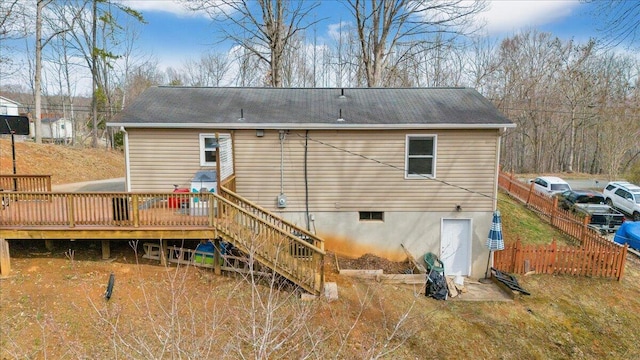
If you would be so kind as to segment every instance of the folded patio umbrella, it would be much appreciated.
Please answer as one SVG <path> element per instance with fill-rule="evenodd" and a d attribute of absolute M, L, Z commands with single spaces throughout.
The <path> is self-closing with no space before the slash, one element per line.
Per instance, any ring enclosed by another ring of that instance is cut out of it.
<path fill-rule="evenodd" d="M 490 252 L 498 250 L 504 250 L 504 242 L 502 233 L 501 218 L 500 211 L 496 210 L 493 215 L 493 219 L 492 223 L 487 240 L 486 246 L 489 248 Z"/>
<path fill-rule="evenodd" d="M 492 251 L 503 250 L 504 248 L 504 242 L 502 233 L 501 218 L 500 212 L 497 210 L 494 211 L 492 223 L 488 236 L 486 244 L 489 250 L 489 255 L 487 265 L 487 269 L 485 273 L 485 279 L 488 279 L 489 268 L 491 256 Z"/>

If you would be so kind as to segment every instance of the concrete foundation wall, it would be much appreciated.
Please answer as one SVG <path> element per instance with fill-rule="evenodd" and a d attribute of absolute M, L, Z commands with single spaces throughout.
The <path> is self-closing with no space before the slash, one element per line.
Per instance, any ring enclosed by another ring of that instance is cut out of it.
<path fill-rule="evenodd" d="M 407 258 L 401 246 L 402 243 L 415 258 L 424 264 L 423 257 L 425 253 L 430 252 L 440 255 L 442 231 L 442 219 L 471 219 L 471 278 L 482 278 L 485 274 L 489 253 L 486 247 L 486 241 L 491 224 L 492 212 L 384 212 L 384 221 L 360 221 L 358 212 L 343 212 L 313 212 L 310 217 L 315 220 L 310 222 L 311 232 L 314 232 L 325 240 L 325 249 L 344 256 L 357 257 L 369 253 L 395 261 L 401 261 Z M 301 227 L 306 228 L 306 217 L 304 213 L 295 213 L 288 212 L 280 214 Z"/>

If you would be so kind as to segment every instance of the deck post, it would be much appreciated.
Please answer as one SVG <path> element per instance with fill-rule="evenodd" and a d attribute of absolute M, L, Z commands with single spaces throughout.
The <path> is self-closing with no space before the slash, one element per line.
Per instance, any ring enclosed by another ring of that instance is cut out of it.
<path fill-rule="evenodd" d="M 102 259 L 104 260 L 106 260 L 110 259 L 110 240 L 101 240 L 102 246 Z"/>
<path fill-rule="evenodd" d="M 45 239 L 45 248 L 49 251 L 53 251 L 54 249 L 54 244 L 53 240 L 49 239 Z"/>
<path fill-rule="evenodd" d="M 8 276 L 10 272 L 10 262 L 9 245 L 7 239 L 0 238 L 0 276 Z"/>
<path fill-rule="evenodd" d="M 216 237 L 215 239 L 214 237 L 214 273 L 217 275 L 221 275 L 221 259 L 222 261 L 221 252 L 221 245 L 220 238 Z"/>
<path fill-rule="evenodd" d="M 161 239 L 160 242 L 160 261 L 162 266 L 167 266 L 168 264 L 167 258 L 168 258 L 167 254 L 168 242 L 166 239 Z"/>

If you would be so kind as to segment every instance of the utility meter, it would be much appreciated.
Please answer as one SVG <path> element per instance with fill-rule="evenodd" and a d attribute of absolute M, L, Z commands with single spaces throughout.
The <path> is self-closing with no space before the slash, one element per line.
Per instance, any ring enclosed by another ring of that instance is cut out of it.
<path fill-rule="evenodd" d="M 279 194 L 277 198 L 277 207 L 280 208 L 286 208 L 287 204 L 287 200 L 286 195 L 282 194 Z"/>

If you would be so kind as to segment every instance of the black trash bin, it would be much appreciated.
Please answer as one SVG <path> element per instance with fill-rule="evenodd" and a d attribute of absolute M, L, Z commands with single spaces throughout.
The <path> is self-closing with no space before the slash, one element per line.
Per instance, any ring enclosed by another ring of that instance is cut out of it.
<path fill-rule="evenodd" d="M 129 221 L 129 201 L 128 197 L 112 197 L 113 219 L 115 221 Z"/>
<path fill-rule="evenodd" d="M 307 247 L 297 242 L 291 241 L 290 247 L 290 251 L 292 256 L 298 258 L 310 258 L 312 255 L 312 250 Z M 313 240 L 308 236 L 294 230 L 293 235 L 295 236 L 302 240 L 303 240 L 310 244 L 313 244 Z"/>

